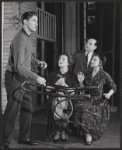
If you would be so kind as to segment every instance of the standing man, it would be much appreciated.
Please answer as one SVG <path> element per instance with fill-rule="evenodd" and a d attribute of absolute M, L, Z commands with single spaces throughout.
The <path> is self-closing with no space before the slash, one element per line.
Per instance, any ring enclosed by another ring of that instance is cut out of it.
<path fill-rule="evenodd" d="M 22 28 L 16 35 L 11 44 L 10 49 L 9 59 L 8 62 L 5 75 L 5 82 L 7 94 L 8 101 L 6 107 L 3 119 L 3 138 L 4 148 L 8 148 L 11 141 L 11 138 L 12 132 L 15 126 L 15 122 L 18 114 L 18 112 L 20 112 L 19 125 L 20 129 L 19 130 L 19 134 L 18 143 L 20 144 L 24 144 L 33 145 L 38 144 L 38 143 L 31 140 L 29 138 L 31 124 L 33 109 L 32 104 L 31 93 L 23 91 L 23 89 L 21 89 L 21 84 L 25 81 L 27 80 L 34 81 L 40 85 L 46 85 L 46 80 L 35 73 L 31 71 L 31 67 L 32 63 L 43 66 L 43 68 L 46 68 L 47 66 L 46 62 L 42 61 L 40 61 L 32 56 L 32 50 L 31 33 L 36 31 L 38 23 L 37 13 L 33 12 L 29 11 L 31 12 L 24 12 L 21 18 L 22 24 Z"/>
<path fill-rule="evenodd" d="M 73 62 L 74 62 L 73 66 L 73 70 L 74 74 L 77 74 L 79 72 L 83 72 L 84 74 L 86 70 L 90 68 L 91 60 L 94 55 L 94 50 L 97 48 L 96 43 L 97 45 L 97 40 L 92 38 L 88 39 L 85 45 L 85 50 L 80 52 L 76 52 L 73 56 Z"/>

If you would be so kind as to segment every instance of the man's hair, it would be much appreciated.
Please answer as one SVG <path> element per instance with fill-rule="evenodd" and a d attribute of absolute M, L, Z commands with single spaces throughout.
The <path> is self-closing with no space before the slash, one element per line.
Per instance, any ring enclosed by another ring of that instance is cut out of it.
<path fill-rule="evenodd" d="M 98 40 L 94 38 L 89 38 L 85 40 L 87 41 L 86 42 L 90 39 L 96 40 L 95 41 L 95 46 L 97 46 L 98 42 Z"/>
<path fill-rule="evenodd" d="M 23 25 L 24 24 L 23 21 L 24 20 L 26 19 L 27 20 L 34 16 L 37 16 L 39 14 L 37 12 L 31 11 L 27 11 L 29 12 L 24 12 L 21 17 L 21 21 Z"/>

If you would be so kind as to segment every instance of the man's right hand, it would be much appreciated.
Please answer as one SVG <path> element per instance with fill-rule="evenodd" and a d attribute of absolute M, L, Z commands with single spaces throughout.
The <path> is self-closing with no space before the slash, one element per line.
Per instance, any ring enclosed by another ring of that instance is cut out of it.
<path fill-rule="evenodd" d="M 36 81 L 39 85 L 43 85 L 46 86 L 46 80 L 42 77 L 39 76 L 36 80 Z"/>

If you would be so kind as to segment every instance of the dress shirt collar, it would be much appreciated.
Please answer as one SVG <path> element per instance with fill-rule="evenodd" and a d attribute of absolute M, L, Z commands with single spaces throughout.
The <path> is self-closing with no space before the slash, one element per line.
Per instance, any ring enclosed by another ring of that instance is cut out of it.
<path fill-rule="evenodd" d="M 92 56 L 93 52 L 85 52 L 85 57 L 88 53 L 89 56 Z"/>

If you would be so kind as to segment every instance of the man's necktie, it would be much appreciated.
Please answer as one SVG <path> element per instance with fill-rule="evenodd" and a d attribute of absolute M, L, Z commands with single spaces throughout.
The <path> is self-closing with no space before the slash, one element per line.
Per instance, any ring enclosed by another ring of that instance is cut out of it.
<path fill-rule="evenodd" d="M 87 53 L 85 57 L 86 57 L 86 67 L 88 63 L 88 54 L 90 53 Z"/>

